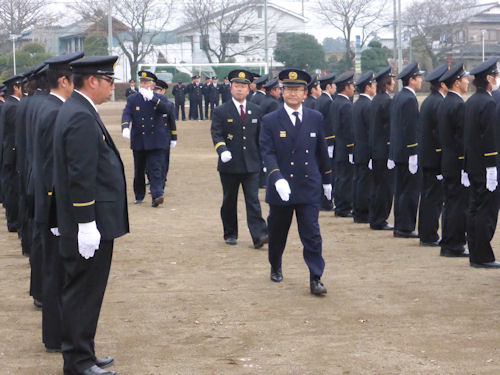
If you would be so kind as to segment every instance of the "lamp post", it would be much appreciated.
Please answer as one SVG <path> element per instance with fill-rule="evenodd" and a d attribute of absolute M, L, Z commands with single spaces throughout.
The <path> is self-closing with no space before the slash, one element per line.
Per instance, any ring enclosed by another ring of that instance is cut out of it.
<path fill-rule="evenodd" d="M 13 34 L 11 34 L 10 37 L 11 41 L 12 39 L 13 47 L 13 70 L 15 76 L 17 74 L 16 69 L 16 51 L 15 42 L 19 35 Z"/>
<path fill-rule="evenodd" d="M 109 55 L 113 55 L 113 49 L 112 42 L 113 44 L 112 31 L 112 2 L 113 1 L 109 0 L 108 5 L 108 51 Z M 113 89 L 112 94 L 111 101 L 115 101 L 115 89 Z"/>
<path fill-rule="evenodd" d="M 486 30 L 482 29 L 481 31 L 482 39 L 482 60 L 484 63 L 485 59 L 485 36 Z"/>

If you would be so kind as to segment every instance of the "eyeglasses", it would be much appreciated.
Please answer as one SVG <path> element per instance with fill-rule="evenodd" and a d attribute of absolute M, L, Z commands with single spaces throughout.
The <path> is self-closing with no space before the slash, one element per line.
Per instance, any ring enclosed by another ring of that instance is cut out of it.
<path fill-rule="evenodd" d="M 98 79 L 107 81 L 110 85 L 113 85 L 115 80 L 116 79 L 106 76 L 102 75 L 98 77 Z"/>

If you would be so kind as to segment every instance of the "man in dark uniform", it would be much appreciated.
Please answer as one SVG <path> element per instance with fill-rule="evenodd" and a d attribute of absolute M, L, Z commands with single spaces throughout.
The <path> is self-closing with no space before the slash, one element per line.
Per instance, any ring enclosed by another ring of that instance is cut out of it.
<path fill-rule="evenodd" d="M 1 124 L 0 126 L 0 203 L 4 204 L 3 203 L 2 181 L 2 150 L 3 138 L 1 130 Z M 6 87 L 3 83 L 1 84 L 0 85 L 0 119 L 1 117 L 1 112 L 3 105 L 5 102 L 5 95 Z"/>
<path fill-rule="evenodd" d="M 110 270 L 114 239 L 129 232 L 125 178 L 123 165 L 118 151 L 106 128 L 102 122 L 95 106 L 110 99 L 114 87 L 113 70 L 118 56 L 80 58 L 70 63 L 75 89 L 71 97 L 61 106 L 55 123 L 54 146 L 54 193 L 56 197 L 58 231 L 60 232 L 59 251 L 63 264 L 65 281 L 62 292 L 62 350 L 64 361 L 64 375 L 115 375 L 115 371 L 103 371 L 99 365 L 103 367 L 112 364 L 112 358 L 97 359 L 95 353 L 94 340 L 100 311 Z"/>
<path fill-rule="evenodd" d="M 268 184 L 266 194 L 266 201 L 270 207 L 268 220 L 269 232 L 269 260 L 271 267 L 271 280 L 275 282 L 283 281 L 282 268 L 282 256 L 286 245 L 286 241 L 294 211 L 296 215 L 303 250 L 304 259 L 309 269 L 310 277 L 310 292 L 315 295 L 323 295 L 328 293 L 321 280 L 325 265 L 322 255 L 322 242 L 318 220 L 321 194 L 330 199 L 332 190 L 330 165 L 326 143 L 324 137 L 324 128 L 322 116 L 317 112 L 301 105 L 311 78 L 307 72 L 294 69 L 285 69 L 278 74 L 283 84 L 283 93 L 284 105 L 278 110 L 264 116 L 260 138 L 260 142 L 264 163 L 268 171 Z"/>
<path fill-rule="evenodd" d="M 393 91 L 395 83 L 394 76 L 391 72 L 391 67 L 386 67 L 381 70 L 374 76 L 377 83 L 377 92 L 371 104 L 371 120 L 369 136 L 369 150 L 371 158 L 369 165 L 372 170 L 372 186 L 369 211 L 370 213 L 370 228 L 374 230 L 394 230 L 393 226 L 389 225 L 387 221 L 391 211 L 393 196 L 393 171 L 389 170 L 387 164 L 390 141 L 390 116 L 391 98 L 389 94 Z"/>
<path fill-rule="evenodd" d="M 222 87 L 218 84 L 217 77 L 213 75 L 212 80 L 212 81 L 209 85 L 208 93 L 209 93 L 208 97 L 210 105 L 210 115 L 211 117 L 215 107 L 219 106 L 220 88 Z"/>
<path fill-rule="evenodd" d="M 22 82 L 24 78 L 22 75 L 16 75 L 9 78 L 3 82 L 6 86 L 6 93 L 7 97 L 2 107 L 0 122 L 0 129 L 2 136 L 2 187 L 8 230 L 10 232 L 17 232 L 18 228 L 18 201 L 19 189 L 16 168 L 15 131 L 16 113 L 22 94 Z"/>
<path fill-rule="evenodd" d="M 179 114 L 180 111 L 182 117 L 182 121 L 186 121 L 185 110 L 185 102 L 186 88 L 183 84 L 181 80 L 179 80 L 177 84 L 173 87 L 172 92 L 174 96 L 175 100 L 175 112 L 176 120 L 179 120 L 180 115 Z"/>
<path fill-rule="evenodd" d="M 308 85 L 308 89 L 307 96 L 303 103 L 304 106 L 308 108 L 314 109 L 316 100 L 321 94 L 320 82 L 318 81 L 317 77 L 314 77 L 310 83 Z"/>
<path fill-rule="evenodd" d="M 199 120 L 197 119 L 203 120 L 202 95 L 202 88 L 199 82 L 200 78 L 197 74 L 192 77 L 192 83 L 187 87 L 187 91 L 189 98 L 190 103 L 189 116 L 189 120 Z"/>
<path fill-rule="evenodd" d="M 325 127 L 324 132 L 328 148 L 328 154 L 330 159 L 332 174 L 332 185 L 335 190 L 334 180 L 335 172 L 334 157 L 335 135 L 334 136 L 333 122 L 327 119 L 328 113 L 336 91 L 336 86 L 334 82 L 336 75 L 332 73 L 318 77 L 318 79 L 322 93 L 317 99 L 315 103 L 314 109 L 322 113 Z M 324 195 L 321 198 L 321 211 L 333 211 L 333 203 L 331 199 L 328 201 Z"/>
<path fill-rule="evenodd" d="M 255 249 L 260 248 L 268 242 L 266 225 L 262 216 L 260 204 L 258 197 L 259 179 L 259 172 L 262 168 L 258 140 L 261 114 L 258 106 L 246 100 L 250 83 L 255 78 L 251 72 L 244 70 L 232 70 L 228 76 L 231 82 L 231 88 L 232 100 L 216 108 L 211 126 L 211 133 L 216 152 L 219 156 L 218 166 L 223 192 L 223 200 L 221 211 L 225 242 L 229 245 L 236 245 L 238 236 L 237 209 L 237 202 L 239 186 L 242 185 L 244 194 L 247 214 L 247 222 Z"/>
<path fill-rule="evenodd" d="M 145 71 L 138 72 L 140 88 L 139 92 L 130 96 L 122 114 L 122 129 L 123 137 L 129 139 L 134 158 L 134 191 L 136 204 L 142 203 L 146 193 L 145 182 L 145 173 L 146 167 L 148 172 L 153 207 L 157 207 L 164 202 L 163 189 L 165 180 L 164 171 L 165 150 L 170 147 L 170 135 L 164 124 L 163 115 L 172 113 L 171 103 L 166 97 L 158 95 L 153 91 L 158 77 L 151 72 Z"/>
<path fill-rule="evenodd" d="M 443 176 L 441 172 L 441 158 L 442 150 L 439 139 L 438 128 L 439 119 L 438 116 L 439 107 L 443 101 L 447 91 L 446 85 L 438 80 L 448 69 L 448 63 L 444 63 L 439 66 L 430 73 L 425 79 L 431 84 L 431 93 L 423 102 L 420 109 L 419 124 L 419 164 L 421 171 L 422 183 L 421 188 L 418 221 L 418 230 L 421 246 L 439 246 L 440 238 L 438 233 L 439 225 L 439 219 L 443 205 L 443 191 L 442 184 Z"/>
<path fill-rule="evenodd" d="M 125 94 L 126 98 L 132 94 L 136 93 L 136 81 L 133 79 L 129 80 L 129 86 L 126 90 Z"/>
<path fill-rule="evenodd" d="M 255 95 L 253 95 L 250 101 L 255 104 L 260 106 L 266 96 L 266 92 L 262 85 L 266 84 L 268 81 L 268 77 L 267 75 L 263 75 L 254 81 L 256 88 Z"/>
<path fill-rule="evenodd" d="M 165 81 L 161 80 L 157 80 L 156 85 L 154 91 L 158 94 L 164 97 L 168 107 L 170 107 L 169 113 L 162 114 L 164 125 L 166 129 L 168 142 L 168 146 L 165 150 L 164 168 L 163 173 L 166 181 L 169 168 L 170 160 L 170 150 L 176 147 L 177 141 L 177 136 L 176 121 L 174 113 L 175 109 L 174 104 L 167 99 L 166 94 L 166 90 L 168 89 L 168 85 Z"/>
<path fill-rule="evenodd" d="M 467 91 L 469 82 L 468 75 L 463 64 L 459 63 L 454 65 L 440 78 L 440 82 L 444 82 L 448 88 L 448 92 L 439 108 L 438 117 L 438 131 L 441 148 L 441 172 L 443 176 L 444 204 L 442 215 L 442 238 L 440 242 L 441 250 L 439 255 L 449 257 L 469 257 L 469 251 L 465 248 L 466 242 L 466 222 L 468 199 L 469 195 L 467 187 L 471 185 L 467 174 L 464 170 L 464 112 L 465 104 L 462 97 Z"/>
<path fill-rule="evenodd" d="M 250 90 L 246 98 L 247 101 L 251 102 L 253 97 L 256 93 L 256 84 L 253 82 L 251 82 L 249 86 Z M 254 79 L 256 79 L 260 77 L 260 75 L 253 73 L 252 72 Z"/>
<path fill-rule="evenodd" d="M 394 96 L 391 108 L 390 143 L 388 166 L 391 169 L 395 167 L 394 226 L 394 237 L 409 238 L 419 238 L 415 231 L 419 195 L 418 162 L 417 150 L 418 152 L 417 130 L 419 115 L 416 91 L 421 89 L 423 71 L 421 71 L 417 62 L 411 62 L 397 77 L 402 80 L 404 88 Z"/>
<path fill-rule="evenodd" d="M 208 121 L 209 117 L 210 97 L 210 88 L 211 82 L 210 84 L 210 79 L 207 75 L 207 77 L 205 77 L 205 81 L 202 85 L 201 91 L 203 96 L 205 112 L 205 117 Z"/>
<path fill-rule="evenodd" d="M 54 206 L 53 197 L 53 167 L 54 163 L 53 152 L 54 127 L 58 112 L 63 103 L 71 96 L 74 87 L 69 66 L 70 62 L 82 57 L 82 52 L 55 57 L 45 61 L 48 67 L 47 80 L 51 92 L 44 101 L 37 114 L 37 120 L 34 127 L 33 147 L 34 197 L 34 220 L 41 239 L 41 251 L 43 260 L 41 270 L 42 284 L 42 340 L 48 353 L 61 351 L 61 316 L 62 312 L 61 299 L 61 293 L 63 285 L 63 273 L 61 261 L 58 251 L 59 242 L 56 236 L 58 231 L 51 232 L 51 219 L 50 214 Z"/>
<path fill-rule="evenodd" d="M 225 103 L 231 100 L 232 96 L 231 97 L 230 87 L 231 85 L 229 79 L 228 81 L 228 77 L 226 77 L 225 76 L 223 85 L 221 87 L 221 93 L 222 103 Z"/>
<path fill-rule="evenodd" d="M 333 132 L 335 135 L 335 156 L 334 160 L 335 166 L 334 186 L 335 216 L 342 217 L 352 217 L 353 187 L 353 166 L 354 162 L 353 155 L 354 146 L 353 127 L 353 105 L 351 99 L 354 94 L 353 72 L 346 72 L 337 78 L 334 82 L 337 89 L 337 94 L 335 99 L 330 106 L 327 117 L 327 121 L 333 125 Z"/>
<path fill-rule="evenodd" d="M 353 106 L 353 126 L 354 148 L 354 182 L 353 213 L 354 222 L 359 223 L 369 223 L 369 218 L 370 190 L 371 185 L 370 170 L 368 165 L 370 160 L 369 145 L 369 130 L 371 119 L 371 103 L 376 91 L 374 73 L 370 70 L 363 74 L 356 83 L 357 90 L 360 94 L 358 99 Z"/>
<path fill-rule="evenodd" d="M 262 116 L 275 110 L 278 109 L 281 104 L 279 100 L 280 96 L 280 90 L 278 77 L 277 77 L 264 84 L 263 87 L 266 91 L 266 95 L 260 104 Z"/>
<path fill-rule="evenodd" d="M 498 180 L 497 162 L 498 154 L 495 142 L 495 127 L 498 120 L 496 116 L 496 104 L 491 95 L 492 88 L 498 79 L 497 58 L 491 58 L 472 69 L 470 74 L 475 76 L 473 83 L 476 88 L 476 93 L 471 96 L 465 104 L 464 137 L 465 159 L 465 169 L 468 174 L 470 185 L 469 213 L 467 225 L 467 232 L 470 255 L 470 265 L 474 267 L 487 268 L 500 268 L 500 262 L 496 261 L 490 242 L 494 235 L 497 223 L 498 207 L 496 200 Z"/>

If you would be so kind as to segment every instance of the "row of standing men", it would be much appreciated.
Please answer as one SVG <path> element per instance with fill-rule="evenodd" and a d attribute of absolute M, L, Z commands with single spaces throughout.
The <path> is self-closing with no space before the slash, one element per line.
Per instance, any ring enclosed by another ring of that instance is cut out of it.
<path fill-rule="evenodd" d="M 36 307 L 42 311 L 42 341 L 48 353 L 61 353 L 64 361 L 63 370 L 65 375 L 115 375 L 115 371 L 103 370 L 114 362 L 112 357 L 98 358 L 95 353 L 94 337 L 110 269 L 114 243 L 114 239 L 128 233 L 129 229 L 124 168 L 118 151 L 99 115 L 96 105 L 109 100 L 114 88 L 114 68 L 118 56 L 84 57 L 82 52 L 50 58 L 28 72 L 10 77 L 4 83 L 5 102 L 0 106 L 1 170 L 2 190 L 0 196 L 6 211 L 8 231 L 19 235 L 23 255 L 29 256 L 31 269 L 30 292 Z"/>

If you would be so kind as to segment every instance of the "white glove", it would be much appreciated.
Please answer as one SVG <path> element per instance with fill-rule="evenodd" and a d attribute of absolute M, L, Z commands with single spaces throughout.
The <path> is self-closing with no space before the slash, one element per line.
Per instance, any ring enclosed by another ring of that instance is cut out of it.
<path fill-rule="evenodd" d="M 495 167 L 488 167 L 490 168 L 486 168 L 486 188 L 491 192 L 492 192 L 496 189 L 498 184 L 497 177 L 497 168 Z"/>
<path fill-rule="evenodd" d="M 332 192 L 332 185 L 330 184 L 322 184 L 323 188 L 324 194 L 327 199 L 327 200 L 331 200 Z"/>
<path fill-rule="evenodd" d="M 149 101 L 153 99 L 153 96 L 154 94 L 152 90 L 144 88 L 140 88 L 139 91 L 139 92 L 143 97 L 145 101 Z"/>
<path fill-rule="evenodd" d="M 352 164 L 354 164 L 353 154 L 348 154 L 349 159 L 349 163 Z"/>
<path fill-rule="evenodd" d="M 373 169 L 373 165 L 372 160 L 371 158 L 368 163 L 368 167 L 371 171 Z"/>
<path fill-rule="evenodd" d="M 280 197 L 283 201 L 288 201 L 291 193 L 291 190 L 287 180 L 282 178 L 275 182 L 275 187 Z"/>
<path fill-rule="evenodd" d="M 334 147 L 332 144 L 330 147 L 329 145 L 327 149 L 328 151 L 329 158 L 333 158 Z"/>
<path fill-rule="evenodd" d="M 461 172 L 461 181 L 462 185 L 466 187 L 470 187 L 470 181 L 467 172 L 466 173 L 463 169 Z"/>
<path fill-rule="evenodd" d="M 130 129 L 128 127 L 124 127 L 126 128 L 123 128 L 122 133 L 123 138 L 130 139 Z"/>
<path fill-rule="evenodd" d="M 177 141 L 173 140 L 171 140 L 170 143 L 170 148 L 175 148 L 177 143 Z"/>
<path fill-rule="evenodd" d="M 418 168 L 418 155 L 417 154 L 409 156 L 408 165 L 409 163 L 409 170 L 411 174 L 415 174 L 417 172 Z"/>
<path fill-rule="evenodd" d="M 58 237 L 60 236 L 60 231 L 59 233 L 58 227 L 54 227 L 56 228 L 50 228 L 51 233 L 55 236 Z"/>
<path fill-rule="evenodd" d="M 395 165 L 394 161 L 390 159 L 388 159 L 387 164 L 387 168 L 390 170 L 394 169 Z"/>
<path fill-rule="evenodd" d="M 223 151 L 220 156 L 222 162 L 225 163 L 229 162 L 232 158 L 232 155 L 230 151 Z"/>
<path fill-rule="evenodd" d="M 436 174 L 436 178 L 438 181 L 442 181 L 443 179 L 443 175 L 441 174 L 437 175 Z"/>
<path fill-rule="evenodd" d="M 93 257 L 95 252 L 99 247 L 101 236 L 97 228 L 95 221 L 87 223 L 78 223 L 78 249 L 80 254 L 86 259 Z"/>

